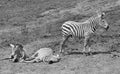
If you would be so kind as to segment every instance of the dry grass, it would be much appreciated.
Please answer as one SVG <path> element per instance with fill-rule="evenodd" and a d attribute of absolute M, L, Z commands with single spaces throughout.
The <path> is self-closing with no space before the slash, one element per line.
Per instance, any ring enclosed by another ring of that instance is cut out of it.
<path fill-rule="evenodd" d="M 10 52 L 10 48 L 7 45 L 10 43 L 19 43 L 23 44 L 29 55 L 30 55 L 42 47 L 50 47 L 56 52 L 58 52 L 60 43 L 62 37 L 60 28 L 62 24 L 66 21 L 70 20 L 75 21 L 83 21 L 85 20 L 94 14 L 95 14 L 95 10 L 99 9 L 100 8 L 107 14 L 106 18 L 108 22 L 110 25 L 110 29 L 106 32 L 101 35 L 93 35 L 93 36 L 90 40 L 91 47 L 93 52 L 93 56 L 85 56 L 81 54 L 82 49 L 83 41 L 79 39 L 75 41 L 70 39 L 69 40 L 66 44 L 65 48 L 68 53 L 69 51 L 69 55 L 64 56 L 60 62 L 51 65 L 47 65 L 42 63 L 34 63 L 30 64 L 22 63 L 12 63 L 5 60 L 6 61 L 0 61 L 0 74 L 31 74 L 39 74 L 37 73 L 44 74 L 96 74 L 119 74 L 120 72 L 119 67 L 120 69 L 120 59 L 118 55 L 120 55 L 118 52 L 119 52 L 120 46 L 120 15 L 120 1 L 118 0 L 0 0 L 0 52 L 0 58 L 7 57 Z M 116 52 L 112 52 L 112 55 L 110 51 L 118 51 Z"/>

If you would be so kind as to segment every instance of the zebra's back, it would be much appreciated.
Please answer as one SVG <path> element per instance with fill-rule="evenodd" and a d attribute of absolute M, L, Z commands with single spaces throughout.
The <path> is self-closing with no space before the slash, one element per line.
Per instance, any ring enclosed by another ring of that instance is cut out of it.
<path fill-rule="evenodd" d="M 87 21 L 83 22 L 82 22 L 69 21 L 65 22 L 62 26 L 62 32 L 63 36 L 67 36 L 70 35 L 80 37 L 84 37 L 85 32 L 88 32 L 86 31 L 91 30 Z"/>

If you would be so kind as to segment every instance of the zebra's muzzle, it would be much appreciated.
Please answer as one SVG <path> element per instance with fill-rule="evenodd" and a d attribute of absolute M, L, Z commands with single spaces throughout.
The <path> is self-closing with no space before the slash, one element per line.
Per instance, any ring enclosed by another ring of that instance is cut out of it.
<path fill-rule="evenodd" d="M 106 29 L 105 27 L 106 32 L 109 28 L 109 27 L 108 25 Z"/>

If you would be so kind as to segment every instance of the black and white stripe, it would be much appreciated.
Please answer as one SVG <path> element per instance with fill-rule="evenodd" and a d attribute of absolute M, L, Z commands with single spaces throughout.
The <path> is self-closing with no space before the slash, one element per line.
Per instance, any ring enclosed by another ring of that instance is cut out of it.
<path fill-rule="evenodd" d="M 107 30 L 109 26 L 108 25 L 107 21 L 104 19 L 105 13 L 97 13 L 97 15 L 95 16 L 90 17 L 89 19 L 83 22 L 68 21 L 63 24 L 61 28 L 62 28 L 63 41 L 61 42 L 60 51 L 61 53 L 62 51 L 63 46 L 68 39 L 68 38 L 72 36 L 72 37 L 76 36 L 77 37 L 84 37 L 85 38 L 84 41 L 84 46 L 85 50 L 88 43 L 88 41 L 90 34 L 95 33 L 95 32 L 98 28 L 99 27 L 105 28 Z"/>

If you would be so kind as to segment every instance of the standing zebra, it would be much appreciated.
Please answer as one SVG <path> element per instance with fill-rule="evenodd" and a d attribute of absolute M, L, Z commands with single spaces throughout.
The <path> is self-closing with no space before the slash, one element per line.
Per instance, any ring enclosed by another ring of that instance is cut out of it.
<path fill-rule="evenodd" d="M 79 37 L 84 37 L 84 50 L 82 51 L 85 51 L 88 44 L 88 42 L 89 38 L 92 33 L 95 33 L 99 26 L 100 27 L 101 27 L 105 29 L 106 31 L 109 27 L 109 26 L 107 22 L 104 18 L 105 17 L 105 13 L 101 12 L 97 13 L 97 14 L 98 15 L 90 17 L 89 19 L 83 22 L 68 21 L 63 24 L 61 28 L 62 28 L 63 41 L 61 42 L 60 47 L 60 53 L 64 52 L 63 51 L 62 49 L 65 43 L 68 39 L 70 37 L 76 37 L 74 36 Z M 89 50 L 90 52 L 90 47 Z"/>

